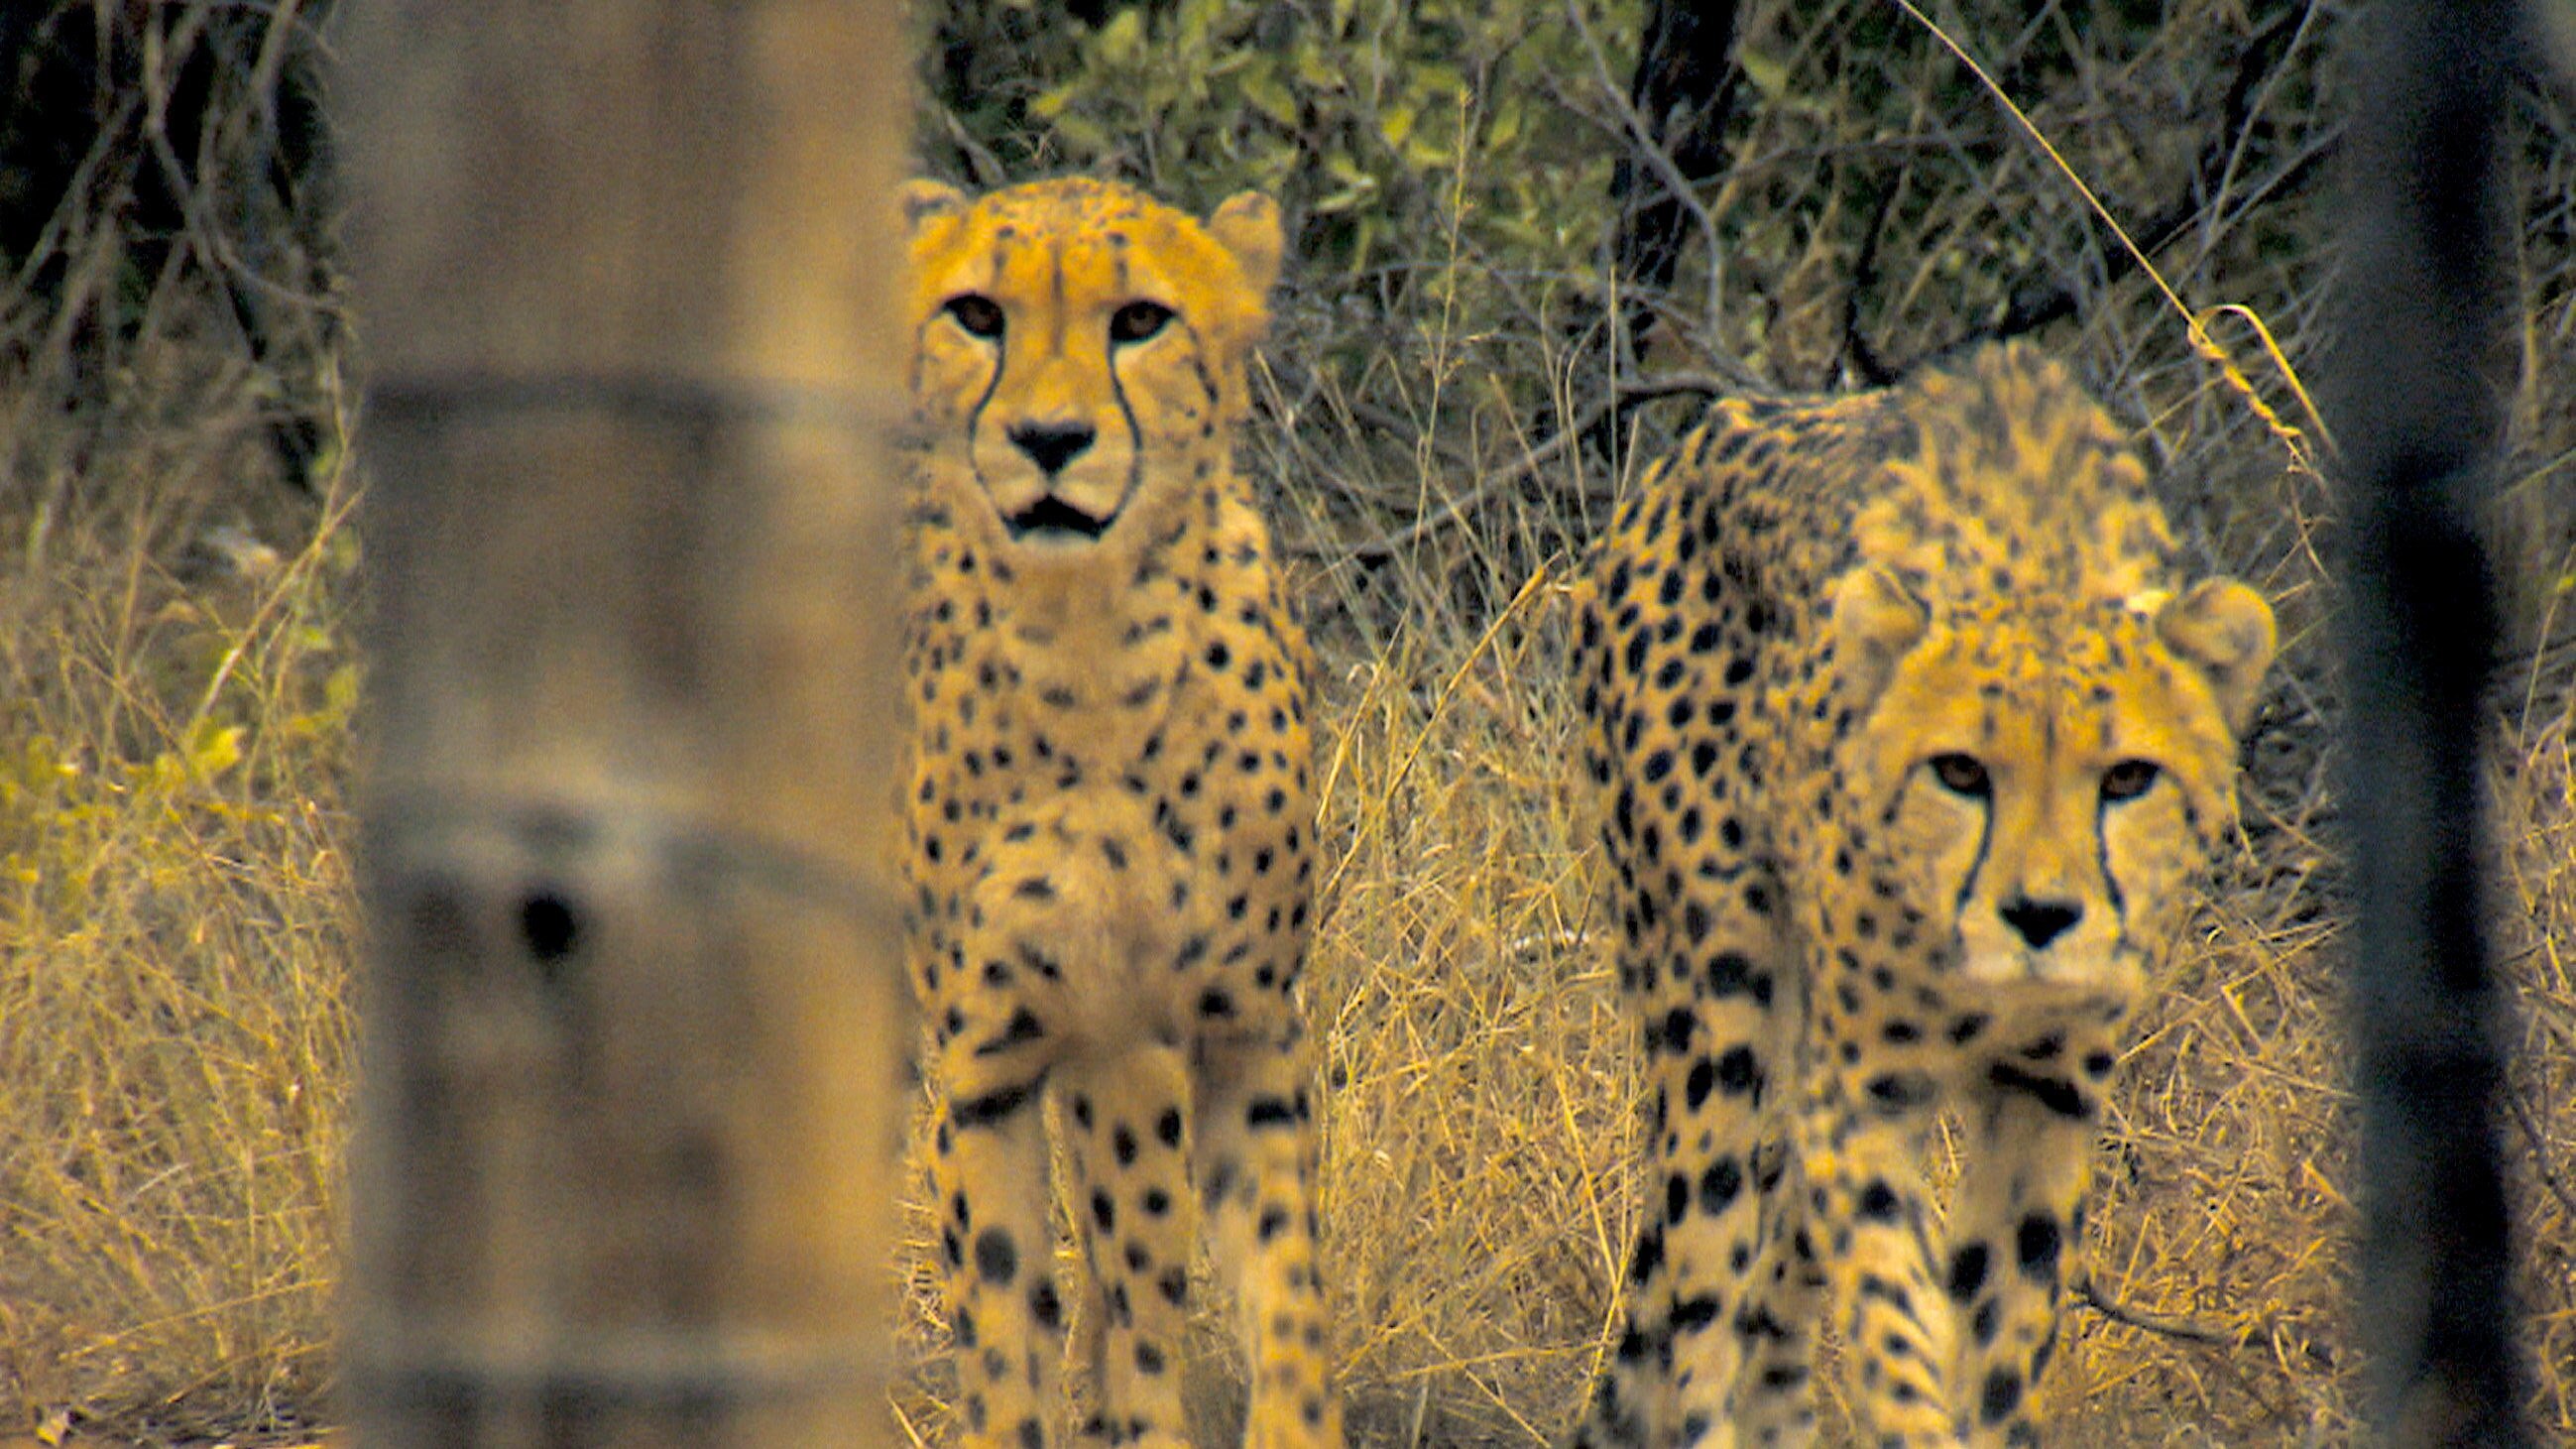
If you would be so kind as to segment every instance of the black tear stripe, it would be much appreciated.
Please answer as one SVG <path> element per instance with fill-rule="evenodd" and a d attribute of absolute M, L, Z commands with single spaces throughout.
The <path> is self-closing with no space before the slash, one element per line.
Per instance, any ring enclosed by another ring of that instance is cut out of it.
<path fill-rule="evenodd" d="M 922 389 L 922 375 L 923 363 L 927 353 L 926 341 L 928 333 L 939 324 L 941 313 L 935 312 L 917 327 L 907 377 L 907 391 L 914 396 L 918 396 Z"/>
<path fill-rule="evenodd" d="M 1107 351 L 1107 368 L 1113 396 L 1131 436 L 1131 461 L 1125 489 L 1113 516 L 1123 511 L 1143 483 L 1147 449 L 1141 426 L 1128 399 L 1128 393 L 1118 369 L 1118 349 L 1110 347 Z M 1215 382 L 1206 365 L 1207 349 L 1203 338 L 1185 315 L 1175 314 L 1174 319 L 1187 335 L 1191 345 L 1190 361 L 1213 417 L 1219 398 Z"/>
<path fill-rule="evenodd" d="M 1105 365 L 1112 394 L 1131 439 L 1129 468 L 1120 499 L 1107 516 L 1113 520 L 1121 515 L 1142 484 L 1145 469 L 1146 449 L 1141 426 L 1129 401 L 1124 381 L 1119 372 L 1117 348 L 1106 348 Z"/>
<path fill-rule="evenodd" d="M 2095 827 L 2098 867 L 2105 886 L 2106 897 L 2120 928 L 2121 938 L 2126 938 L 2126 913 L 2125 896 L 2109 859 L 2106 824 L 2106 817 L 2114 802 L 2097 798 Z"/>
<path fill-rule="evenodd" d="M 989 482 L 981 470 L 975 445 L 985 413 L 996 395 L 1008 365 L 1012 339 L 1021 329 L 1008 326 L 1008 311 L 1002 337 L 995 349 L 996 357 L 992 374 L 984 390 L 969 410 L 966 429 L 967 459 L 970 473 L 979 488 L 989 492 Z M 1000 294 L 1014 246 L 1007 234 L 994 246 L 984 291 Z"/>
<path fill-rule="evenodd" d="M 1000 344 L 995 348 L 996 356 L 991 376 L 984 390 L 969 410 L 966 432 L 967 445 L 966 454 L 970 473 L 979 487 L 988 489 L 988 483 L 980 468 L 975 443 L 984 415 L 997 392 L 1007 368 L 1012 337 L 1017 330 L 1006 326 Z"/>
<path fill-rule="evenodd" d="M 1953 914 L 1954 928 L 1964 927 L 1970 899 L 1974 892 L 1989 854 L 1994 820 L 1995 802 L 1991 788 L 1980 803 L 1981 827 L 1976 851 L 1954 903 Z"/>

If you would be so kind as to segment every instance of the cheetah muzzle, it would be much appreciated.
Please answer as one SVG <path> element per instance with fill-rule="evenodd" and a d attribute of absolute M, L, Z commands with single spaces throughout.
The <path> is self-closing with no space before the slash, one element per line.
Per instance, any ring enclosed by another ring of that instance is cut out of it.
<path fill-rule="evenodd" d="M 1037 543 L 1074 540 L 1091 541 L 1099 539 L 1116 521 L 1117 513 L 1096 518 L 1051 493 L 1028 506 L 1003 517 L 1006 529 L 1013 540 Z"/>

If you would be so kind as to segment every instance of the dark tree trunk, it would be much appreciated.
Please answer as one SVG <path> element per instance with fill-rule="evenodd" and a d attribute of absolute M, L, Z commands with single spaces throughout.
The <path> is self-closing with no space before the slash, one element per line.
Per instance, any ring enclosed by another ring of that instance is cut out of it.
<path fill-rule="evenodd" d="M 1650 0 L 1630 92 L 1630 103 L 1647 132 L 1644 143 L 1634 139 L 1615 163 L 1610 192 L 1618 217 L 1612 260 L 1622 287 L 1645 295 L 1621 309 L 1630 354 L 1652 315 L 1651 298 L 1670 287 L 1697 222 L 1690 206 L 1673 192 L 1665 169 L 1644 153 L 1646 143 L 1661 151 L 1681 181 L 1695 187 L 1723 175 L 1730 161 L 1724 138 L 1740 74 L 1733 59 L 1739 7 L 1736 0 Z"/>
<path fill-rule="evenodd" d="M 2506 1068 L 2494 958 L 2487 937 L 2489 842 L 2481 767 L 2496 607 L 2483 518 L 2504 420 L 2510 294 L 2507 169 L 2500 131 L 2522 18 L 2507 0 L 2386 0 L 2362 17 L 2347 167 L 2350 250 L 2344 260 L 2331 398 L 2350 523 L 2341 627 L 2349 701 L 2340 785 L 2356 892 L 2353 1022 L 2362 1132 L 2363 1235 L 2355 1278 L 2375 1431 L 2388 1446 L 2517 1446 L 2529 1442 L 2520 1416 L 2526 1378 L 2513 1291 L 2512 1231 L 2501 1166 L 2498 1116 Z"/>

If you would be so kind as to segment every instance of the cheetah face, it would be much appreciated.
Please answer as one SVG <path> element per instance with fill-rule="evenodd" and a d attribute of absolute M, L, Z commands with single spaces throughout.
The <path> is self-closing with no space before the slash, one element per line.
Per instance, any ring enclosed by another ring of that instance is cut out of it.
<path fill-rule="evenodd" d="M 2025 601 L 1960 607 L 1938 622 L 1882 573 L 1864 568 L 1843 589 L 1835 607 L 1857 686 L 1876 697 L 1849 746 L 1848 770 L 1901 878 L 1910 874 L 1915 904 L 1937 931 L 1948 931 L 1960 973 L 1975 983 L 2069 992 L 2089 1001 L 2129 999 L 2171 934 L 2216 834 L 2232 817 L 2236 740 L 2274 646 L 2270 610 L 2244 585 L 2215 580 L 2147 614 L 2113 601 L 2085 607 L 2035 606 Z"/>
<path fill-rule="evenodd" d="M 1013 187 L 973 202 L 938 183 L 914 182 L 904 196 L 911 224 L 912 389 L 918 420 L 929 431 L 934 476 L 972 495 L 952 501 L 987 514 L 1002 543 L 1032 552 L 1087 552 L 1103 542 L 1159 533 L 1196 478 L 1222 462 L 1230 424 L 1242 409 L 1242 363 L 1265 327 L 1264 297 L 1278 267 L 1282 239 L 1276 206 L 1258 193 L 1238 194 L 1202 222 L 1113 183 L 1071 178 Z"/>

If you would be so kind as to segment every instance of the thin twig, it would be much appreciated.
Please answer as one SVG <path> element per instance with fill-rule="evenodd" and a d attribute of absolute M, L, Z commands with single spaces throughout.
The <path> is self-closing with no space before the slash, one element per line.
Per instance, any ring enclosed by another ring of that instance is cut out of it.
<path fill-rule="evenodd" d="M 2548 1138 L 2525 1093 L 2511 1092 L 2506 1094 L 2514 1116 L 2530 1142 L 2536 1170 L 2543 1184 L 2560 1204 L 2571 1224 L 2576 1224 L 2576 1195 L 2552 1167 Z"/>
<path fill-rule="evenodd" d="M 2111 1321 L 2159 1335 L 2219 1348 L 2243 1348 L 2253 1339 L 2251 1332 L 2232 1336 L 2185 1319 L 2134 1308 L 2109 1299 L 2086 1273 L 2073 1286 L 2078 1301 Z"/>
<path fill-rule="evenodd" d="M 2306 10 L 2285 13 L 2247 38 L 2222 105 L 2222 120 L 2175 197 L 2135 227 L 2134 245 L 2107 251 L 2102 258 L 2103 283 L 2117 283 L 2133 273 L 2150 269 L 2150 261 L 2201 223 L 2239 218 L 2287 187 L 2308 179 L 2330 148 L 2330 140 L 2306 149 L 2233 209 L 2225 207 L 2226 182 L 2251 134 L 2259 108 L 2253 100 L 2259 90 L 2268 95 L 2268 84 L 2305 26 Z M 1883 384 L 1906 375 L 1926 362 L 1957 353 L 1981 343 L 2007 341 L 2076 315 L 2082 303 L 2072 282 L 2042 277 L 2011 288 L 2005 311 L 1993 320 L 1932 347 L 1901 364 L 1880 364 L 1873 380 Z M 1876 357 L 1857 330 L 1857 295 L 1865 284 L 1855 279 L 1846 338 L 1856 363 Z"/>
<path fill-rule="evenodd" d="M 1842 324 L 1842 352 L 1858 375 L 1872 387 L 1881 387 L 1893 383 L 1902 373 L 1892 370 L 1860 331 L 1860 298 L 1874 285 L 1881 238 L 1896 201 L 1896 186 L 1882 188 L 1853 264 L 1851 281 L 1845 290 Z"/>
<path fill-rule="evenodd" d="M 1309 556 L 1331 557 L 1337 562 L 1383 559 L 1462 518 L 1496 493 L 1549 466 L 1575 448 L 1590 431 L 1639 404 L 1677 395 L 1715 396 L 1738 390 L 1735 384 L 1710 374 L 1677 374 L 1619 384 L 1613 396 L 1589 408 L 1570 428 L 1562 429 L 1506 467 L 1483 474 L 1474 485 L 1446 500 L 1439 508 L 1386 535 L 1330 553 L 1314 549 Z M 1351 414 L 1357 421 L 1375 421 L 1366 414 L 1376 411 L 1355 404 Z M 1432 447 L 1465 468 L 1465 461 L 1435 442 Z"/>

